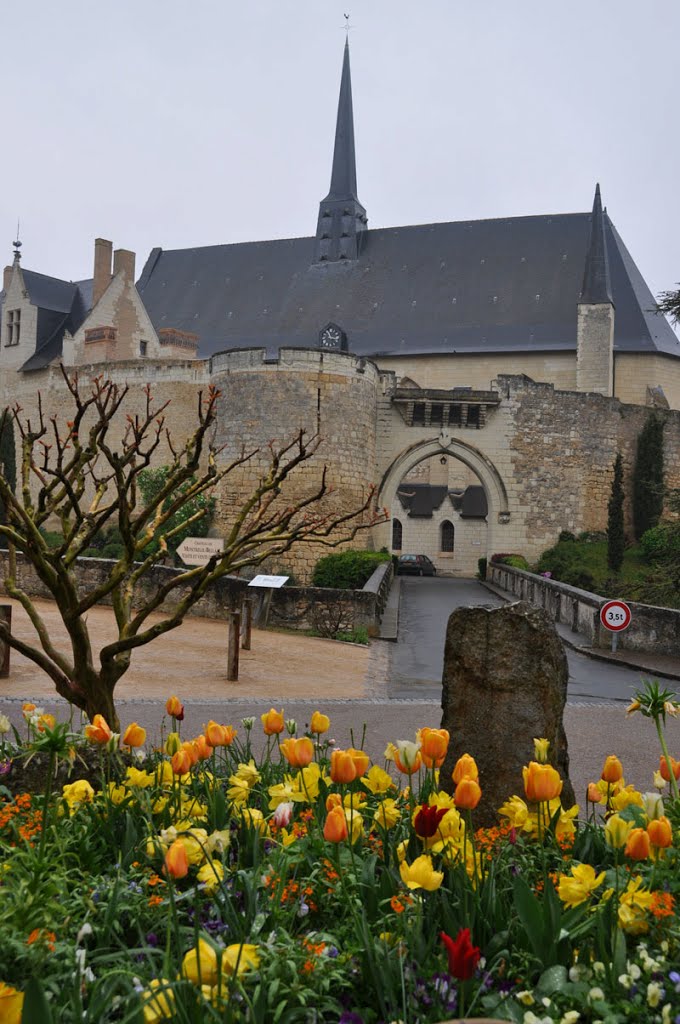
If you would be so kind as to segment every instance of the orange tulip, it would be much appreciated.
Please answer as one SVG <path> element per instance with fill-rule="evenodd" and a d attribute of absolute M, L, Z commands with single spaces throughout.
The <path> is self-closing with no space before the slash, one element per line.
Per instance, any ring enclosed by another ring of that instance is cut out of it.
<path fill-rule="evenodd" d="M 165 874 L 175 879 L 180 879 L 186 876 L 189 870 L 189 863 L 185 846 L 181 839 L 176 839 L 168 849 L 164 860 L 165 870 Z"/>
<path fill-rule="evenodd" d="M 192 766 L 196 764 L 199 759 L 198 750 L 195 741 L 184 741 L 181 746 L 180 750 L 184 750 L 189 756 Z"/>
<path fill-rule="evenodd" d="M 468 778 L 463 778 L 457 785 L 454 794 L 454 800 L 456 807 L 468 810 L 473 810 L 479 803 L 481 796 L 481 789 L 478 783 L 474 779 Z"/>
<path fill-rule="evenodd" d="M 122 739 L 123 746 L 134 747 L 139 747 L 143 746 L 146 740 L 146 730 L 133 721 L 127 728 Z"/>
<path fill-rule="evenodd" d="M 212 719 L 205 727 L 205 736 L 208 743 L 213 747 L 231 745 L 236 734 L 236 730 L 231 726 L 223 725 L 219 724 Z"/>
<path fill-rule="evenodd" d="M 479 779 L 478 769 L 474 758 L 465 752 L 458 760 L 454 768 L 452 776 L 453 781 L 457 784 L 464 778 L 472 779 L 478 783 Z"/>
<path fill-rule="evenodd" d="M 557 771 L 550 765 L 531 761 L 523 770 L 525 793 L 529 801 L 534 803 L 553 800 L 561 794 L 563 784 Z"/>
<path fill-rule="evenodd" d="M 184 707 L 177 696 L 172 695 L 166 702 L 166 713 L 177 720 L 182 721 L 184 717 Z"/>
<path fill-rule="evenodd" d="M 298 739 L 291 737 L 280 743 L 280 750 L 284 757 L 293 768 L 302 768 L 307 766 L 312 761 L 314 753 L 314 748 L 313 741 L 308 737 L 302 737 Z"/>
<path fill-rule="evenodd" d="M 424 764 L 429 768 L 436 768 L 440 767 L 444 760 L 448 747 L 450 737 L 448 731 L 444 729 L 436 729 L 425 727 L 420 730 L 417 737 L 421 745 L 421 754 Z"/>
<path fill-rule="evenodd" d="M 193 742 L 198 756 L 198 760 L 202 761 L 210 758 L 213 752 L 213 747 L 208 742 L 204 734 L 200 734 Z"/>
<path fill-rule="evenodd" d="M 663 816 L 649 822 L 647 826 L 647 831 L 651 844 L 658 848 L 667 848 L 671 846 L 673 841 L 672 827 L 670 822 L 667 817 Z"/>
<path fill-rule="evenodd" d="M 601 776 L 602 780 L 610 784 L 616 783 L 622 779 L 623 775 L 623 768 L 620 760 L 614 755 L 609 755 L 605 760 Z"/>
<path fill-rule="evenodd" d="M 50 713 L 44 713 L 39 718 L 37 724 L 37 730 L 40 732 L 44 732 L 46 728 L 50 730 L 53 730 L 56 724 L 56 719 L 54 715 Z"/>
<path fill-rule="evenodd" d="M 662 777 L 666 782 L 670 782 L 670 775 L 667 762 L 665 757 L 661 754 L 660 759 L 660 765 L 659 769 Z M 676 761 L 673 757 L 670 757 L 671 766 L 673 774 L 676 780 L 680 781 L 680 761 Z"/>
<path fill-rule="evenodd" d="M 102 715 L 96 714 L 93 719 L 92 724 L 85 726 L 85 734 L 88 740 L 99 745 L 104 745 L 108 743 L 112 736 L 112 732 L 108 724 Z"/>
<path fill-rule="evenodd" d="M 353 781 L 357 777 L 356 768 L 354 759 L 348 751 L 338 750 L 333 750 L 331 756 L 331 762 L 330 773 L 332 781 L 336 783 L 348 783 Z"/>
<path fill-rule="evenodd" d="M 642 828 L 633 828 L 629 834 L 624 851 L 625 855 L 634 860 L 643 860 L 648 858 L 650 853 L 650 837 L 647 831 Z"/>
<path fill-rule="evenodd" d="M 420 748 L 416 749 L 416 744 L 409 743 L 408 747 L 398 745 L 395 749 L 394 758 L 394 762 L 398 770 L 404 774 L 408 775 L 412 775 L 418 772 L 422 765 L 422 758 Z"/>
<path fill-rule="evenodd" d="M 171 764 L 173 772 L 177 775 L 185 775 L 191 770 L 192 764 L 192 759 L 188 750 L 182 747 L 171 757 Z"/>
<path fill-rule="evenodd" d="M 365 774 L 368 769 L 370 762 L 370 758 L 363 750 L 359 750 L 352 748 L 348 748 L 347 753 L 353 760 L 356 772 L 356 778 L 359 778 Z"/>
<path fill-rule="evenodd" d="M 318 735 L 325 733 L 330 727 L 330 718 L 316 710 L 312 716 L 310 726 L 310 733 Z"/>
<path fill-rule="evenodd" d="M 344 808 L 341 806 L 336 806 L 331 809 L 327 816 L 323 831 L 324 837 L 327 841 L 338 843 L 348 838 L 348 830 L 346 817 Z"/>
<path fill-rule="evenodd" d="M 329 811 L 333 808 L 337 806 L 343 806 L 341 794 L 334 792 L 328 794 L 325 804 L 326 810 Z"/>
<path fill-rule="evenodd" d="M 261 715 L 261 719 L 263 726 L 264 733 L 268 736 L 281 733 L 284 728 L 284 724 L 283 710 L 279 712 L 272 708 L 268 712 Z"/>
<path fill-rule="evenodd" d="M 587 801 L 596 804 L 602 803 L 604 797 L 602 792 L 596 783 L 591 782 L 588 786 L 587 793 Z"/>

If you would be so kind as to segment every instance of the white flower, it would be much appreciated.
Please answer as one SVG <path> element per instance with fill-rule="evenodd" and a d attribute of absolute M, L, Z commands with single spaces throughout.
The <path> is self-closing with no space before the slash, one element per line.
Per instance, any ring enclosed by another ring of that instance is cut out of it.
<path fill-rule="evenodd" d="M 660 793 L 656 792 L 648 792 L 643 795 L 643 804 L 646 815 L 651 820 L 661 818 L 664 814 L 664 806 Z"/>
<path fill-rule="evenodd" d="M 421 746 L 420 742 L 416 742 L 405 740 L 399 740 L 395 743 L 399 753 L 399 759 L 402 765 L 408 769 L 414 766 Z"/>
<path fill-rule="evenodd" d="M 0 734 L 5 734 L 11 730 L 11 724 L 8 718 L 4 714 L 0 714 Z"/>
<path fill-rule="evenodd" d="M 244 717 L 241 721 L 243 726 L 246 731 L 250 731 L 253 727 L 255 722 L 255 717 Z"/>
<path fill-rule="evenodd" d="M 516 994 L 516 999 L 524 1005 L 529 1006 L 533 1005 L 535 1001 L 533 996 L 531 992 L 527 990 L 523 990 Z"/>
<path fill-rule="evenodd" d="M 569 971 L 569 977 L 570 981 L 576 983 L 584 981 L 588 979 L 591 973 L 588 967 L 585 964 L 579 963 L 572 966 Z"/>
<path fill-rule="evenodd" d="M 85 938 L 93 933 L 93 929 L 91 925 L 87 921 L 81 928 L 77 934 L 76 943 L 78 945 L 80 945 L 84 938 Z"/>
<path fill-rule="evenodd" d="M 296 720 L 291 718 L 285 721 L 285 725 L 286 729 L 290 736 L 294 736 L 297 730 L 297 725 Z"/>
<path fill-rule="evenodd" d="M 641 976 L 641 969 L 638 964 L 629 962 L 628 965 L 628 972 L 630 976 L 633 981 L 637 981 Z"/>
<path fill-rule="evenodd" d="M 628 974 L 622 974 L 618 977 L 618 981 L 621 986 L 627 990 L 631 988 L 633 981 L 632 977 Z"/>
<path fill-rule="evenodd" d="M 665 788 L 667 784 L 660 771 L 661 770 L 655 770 L 653 776 L 653 783 L 656 789 L 661 791 Z"/>
<path fill-rule="evenodd" d="M 594 987 L 590 989 L 588 994 L 588 998 L 590 1002 L 600 1001 L 604 999 L 604 993 L 602 989 L 598 987 Z"/>
<path fill-rule="evenodd" d="M 599 961 L 595 961 L 592 966 L 593 972 L 597 975 L 603 975 L 605 972 L 605 966 L 603 962 Z"/>
<path fill-rule="evenodd" d="M 293 811 L 293 802 L 280 802 L 275 809 L 271 820 L 273 824 L 280 828 L 286 827 L 289 825 Z"/>
<path fill-rule="evenodd" d="M 577 1010 L 572 1010 L 565 1013 L 560 1020 L 560 1024 L 575 1024 L 580 1018 L 581 1014 Z"/>
<path fill-rule="evenodd" d="M 647 1003 L 652 1008 L 656 1008 L 659 1004 L 664 994 L 664 991 L 658 982 L 650 982 L 647 987 Z"/>
<path fill-rule="evenodd" d="M 662 1009 L 662 1016 L 661 1018 L 662 1024 L 672 1024 L 671 1011 L 671 1004 L 669 1003 L 664 1005 Z"/>

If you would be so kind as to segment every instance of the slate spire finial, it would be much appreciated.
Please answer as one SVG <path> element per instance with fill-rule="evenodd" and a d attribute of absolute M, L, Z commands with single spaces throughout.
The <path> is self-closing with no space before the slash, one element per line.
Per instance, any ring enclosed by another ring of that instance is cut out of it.
<path fill-rule="evenodd" d="M 586 257 L 583 282 L 580 299 L 581 303 L 597 304 L 604 303 L 613 303 L 605 228 L 605 216 L 602 207 L 600 187 L 598 182 L 595 192 L 591 221 L 590 235 Z"/>
<path fill-rule="evenodd" d="M 348 35 L 344 47 L 341 81 L 337 113 L 330 187 L 328 194 L 320 204 L 315 261 L 335 261 L 343 259 L 357 259 L 360 237 L 367 224 L 366 211 L 358 199 L 357 190 L 356 165 L 349 45 Z"/>
<path fill-rule="evenodd" d="M 20 223 L 18 219 L 17 226 L 17 233 L 16 240 L 12 243 L 14 247 L 14 259 L 13 261 L 15 265 L 19 264 L 21 257 L 21 251 L 22 244 L 20 240 Z"/>

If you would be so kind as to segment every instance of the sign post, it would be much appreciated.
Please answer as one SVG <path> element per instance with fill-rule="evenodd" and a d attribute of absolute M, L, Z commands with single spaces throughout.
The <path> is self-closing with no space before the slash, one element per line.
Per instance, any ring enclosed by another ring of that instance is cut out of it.
<path fill-rule="evenodd" d="M 258 625 L 265 627 L 268 620 L 269 612 L 273 590 L 283 587 L 290 577 L 287 576 L 256 575 L 249 583 L 248 586 L 262 588 L 266 591 L 262 599 L 258 617 Z"/>
<path fill-rule="evenodd" d="M 186 537 L 177 548 L 177 553 L 184 563 L 188 565 L 205 565 L 215 555 L 223 551 L 225 541 L 221 538 L 202 537 L 204 538 Z"/>
<path fill-rule="evenodd" d="M 620 600 L 612 600 L 605 603 L 600 610 L 600 621 L 603 626 L 612 633 L 612 653 L 616 653 L 617 648 L 618 634 L 630 626 L 632 616 L 630 608 L 626 603 Z"/>

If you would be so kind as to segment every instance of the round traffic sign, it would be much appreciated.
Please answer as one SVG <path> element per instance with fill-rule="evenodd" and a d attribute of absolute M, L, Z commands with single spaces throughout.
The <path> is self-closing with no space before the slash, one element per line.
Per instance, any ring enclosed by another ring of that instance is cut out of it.
<path fill-rule="evenodd" d="M 613 632 L 618 632 L 626 629 L 630 625 L 631 619 L 631 611 L 628 605 L 624 602 L 620 600 L 613 600 L 605 603 L 600 610 L 600 621 L 605 628 Z"/>

